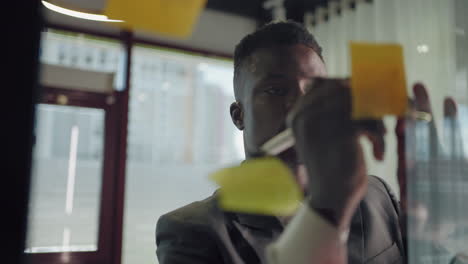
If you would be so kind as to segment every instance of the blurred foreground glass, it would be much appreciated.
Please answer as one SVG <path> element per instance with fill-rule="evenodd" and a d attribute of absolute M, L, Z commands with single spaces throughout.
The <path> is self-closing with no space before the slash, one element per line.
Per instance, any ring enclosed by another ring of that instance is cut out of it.
<path fill-rule="evenodd" d="M 468 204 L 468 159 L 466 148 L 468 121 L 466 114 L 468 107 L 460 104 L 460 114 L 459 118 L 449 117 L 444 118 L 444 128 L 440 137 L 442 140 L 438 141 L 439 136 L 435 134 L 436 130 L 433 124 L 419 121 L 413 124 L 407 124 L 406 133 L 407 176 L 408 216 L 407 222 L 409 239 L 408 243 L 410 263 L 467 263 L 465 262 L 454 262 L 456 258 L 468 260 Z"/>
<path fill-rule="evenodd" d="M 79 107 L 51 105 L 37 105 L 37 117 L 36 140 L 33 157 L 32 184 L 30 198 L 30 203 L 26 252 L 30 253 L 92 251 L 97 251 L 103 155 L 104 131 L 104 110 Z"/>
<path fill-rule="evenodd" d="M 157 220 L 161 215 L 184 205 L 210 196 L 216 188 L 208 179 L 208 175 L 217 169 L 240 161 L 243 157 L 242 133 L 233 126 L 229 113 L 229 106 L 234 100 L 232 83 L 233 77 L 232 62 L 153 48 L 146 46 L 136 46 L 133 51 L 132 66 L 132 85 L 130 94 L 129 109 L 128 147 L 124 221 L 123 264 L 155 262 L 155 229 Z"/>

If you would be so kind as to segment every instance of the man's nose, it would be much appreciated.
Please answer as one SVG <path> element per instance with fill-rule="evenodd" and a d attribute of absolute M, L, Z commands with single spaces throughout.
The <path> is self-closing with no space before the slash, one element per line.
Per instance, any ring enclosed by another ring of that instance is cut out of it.
<path fill-rule="evenodd" d="M 305 94 L 310 87 L 309 87 L 311 84 L 312 83 L 312 79 L 308 78 L 304 78 L 304 79 L 299 80 L 298 84 L 299 90 L 301 96 Z"/>
<path fill-rule="evenodd" d="M 295 88 L 294 86 L 290 91 L 291 91 L 288 96 L 286 105 L 288 111 L 291 110 L 291 109 L 299 98 L 305 94 L 308 88 L 307 88 L 310 83 L 310 81 L 306 80 L 301 80 L 294 84 Z"/>

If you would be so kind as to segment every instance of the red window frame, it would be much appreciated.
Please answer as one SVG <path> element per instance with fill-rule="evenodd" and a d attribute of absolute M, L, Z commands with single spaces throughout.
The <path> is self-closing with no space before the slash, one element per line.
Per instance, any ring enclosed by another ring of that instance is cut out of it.
<path fill-rule="evenodd" d="M 98 229 L 98 240 L 97 251 L 91 252 L 74 252 L 40 253 L 26 253 L 25 256 L 27 263 L 87 263 L 91 264 L 98 263 L 108 263 L 112 258 L 116 248 L 113 248 L 113 242 L 115 238 L 114 230 L 118 228 L 118 221 L 114 221 L 118 218 L 118 213 L 112 201 L 118 196 L 118 178 L 115 176 L 118 169 L 115 162 L 118 158 L 118 141 L 116 131 L 119 127 L 119 104 L 122 99 L 122 93 L 114 92 L 111 94 L 104 94 L 92 92 L 77 91 L 59 88 L 49 87 L 42 87 L 42 97 L 39 103 L 53 105 L 63 105 L 88 108 L 101 109 L 105 111 L 104 128 L 104 146 L 101 190 Z M 65 104 L 61 104 L 58 99 L 65 96 L 67 99 Z M 67 262 L 63 260 L 63 254 L 67 254 Z"/>
<path fill-rule="evenodd" d="M 104 33 L 97 31 L 75 27 L 66 26 L 52 23 L 46 23 L 46 28 L 84 34 L 117 40 L 124 46 L 125 52 L 124 87 L 123 91 L 114 91 L 111 95 L 91 92 L 77 91 L 55 87 L 42 87 L 42 98 L 40 103 L 57 104 L 57 95 L 67 95 L 67 105 L 105 109 L 106 113 L 105 121 L 104 164 L 100 208 L 98 248 L 98 252 L 67 252 L 70 257 L 66 264 L 93 264 L 98 263 L 121 264 L 123 227 L 124 201 L 126 165 L 128 115 L 128 108 L 131 73 L 132 47 L 136 44 L 142 44 L 194 53 L 202 56 L 232 59 L 232 55 L 220 53 L 161 42 L 140 38 L 135 38 L 131 32 L 123 31 L 116 31 L 112 33 Z M 65 263 L 61 257 L 65 252 L 59 253 L 43 253 L 25 254 L 25 262 L 31 264 L 60 264 Z M 114 100 L 114 104 L 108 105 L 106 100 Z"/>

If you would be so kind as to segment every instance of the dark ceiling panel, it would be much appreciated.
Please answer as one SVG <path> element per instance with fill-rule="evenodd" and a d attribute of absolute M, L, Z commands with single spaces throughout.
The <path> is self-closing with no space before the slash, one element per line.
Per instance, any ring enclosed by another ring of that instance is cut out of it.
<path fill-rule="evenodd" d="M 271 20 L 271 12 L 263 9 L 263 3 L 266 0 L 208 0 L 207 7 L 213 9 L 224 12 L 245 16 L 257 20 L 260 24 Z M 330 0 L 285 0 L 284 4 L 287 11 L 287 18 L 302 22 L 304 13 L 307 11 L 313 11 L 317 6 L 324 5 Z"/>
<path fill-rule="evenodd" d="M 287 11 L 287 15 L 288 19 L 292 19 L 301 22 L 303 22 L 304 13 L 308 11 L 313 11 L 319 6 L 325 6 L 329 0 L 285 0 L 285 7 Z"/>
<path fill-rule="evenodd" d="M 213 9 L 224 12 L 245 16 L 250 18 L 257 19 L 262 12 L 262 8 L 261 8 L 263 0 L 208 0 L 207 7 Z"/>

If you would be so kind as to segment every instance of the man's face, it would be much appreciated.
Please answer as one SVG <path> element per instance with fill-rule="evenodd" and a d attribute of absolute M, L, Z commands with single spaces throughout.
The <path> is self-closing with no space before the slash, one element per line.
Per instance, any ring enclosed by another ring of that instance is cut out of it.
<path fill-rule="evenodd" d="M 306 87 L 312 77 L 324 77 L 326 73 L 325 66 L 321 59 L 311 48 L 301 44 L 286 46 L 275 46 L 268 48 L 259 49 L 243 62 L 236 84 L 240 92 L 238 104 L 234 103 L 231 107 L 231 115 L 236 126 L 243 130 L 245 151 L 248 158 L 259 152 L 261 145 L 286 128 L 285 120 L 288 113 L 299 97 L 303 95 Z M 297 165 L 298 162 L 292 150 L 287 153 L 280 157 L 291 166 Z"/>

